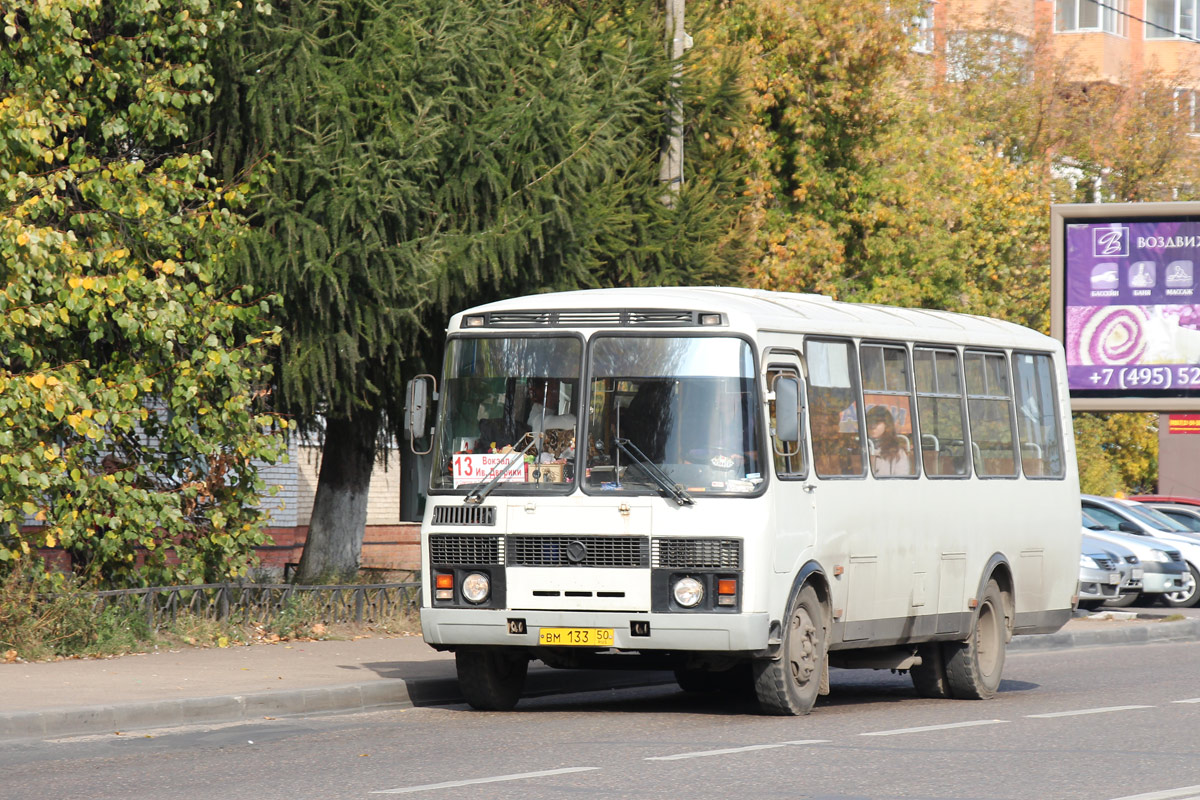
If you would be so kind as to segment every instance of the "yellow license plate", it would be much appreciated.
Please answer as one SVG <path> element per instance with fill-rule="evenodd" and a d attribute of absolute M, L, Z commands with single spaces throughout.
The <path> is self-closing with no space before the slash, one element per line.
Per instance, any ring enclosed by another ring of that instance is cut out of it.
<path fill-rule="evenodd" d="M 588 628 L 539 628 L 539 645 L 569 646 L 614 647 L 614 629 Z"/>

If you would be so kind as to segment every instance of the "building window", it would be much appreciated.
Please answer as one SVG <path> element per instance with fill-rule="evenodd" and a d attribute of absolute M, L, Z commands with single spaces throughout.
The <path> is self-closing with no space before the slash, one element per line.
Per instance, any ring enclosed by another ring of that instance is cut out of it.
<path fill-rule="evenodd" d="M 1177 88 L 1174 92 L 1174 102 L 1176 112 L 1184 115 L 1187 120 L 1189 134 L 1194 135 L 1200 134 L 1200 120 L 1198 120 L 1198 112 L 1197 91 L 1184 88 Z"/>
<path fill-rule="evenodd" d="M 1008 32 L 988 31 L 953 31 L 946 36 L 946 80 L 954 82 L 973 80 L 984 80 L 1000 74 L 1027 57 L 1031 48 L 1026 37 Z"/>
<path fill-rule="evenodd" d="M 935 42 L 934 35 L 934 13 L 935 1 L 927 0 L 924 4 L 922 13 L 914 17 L 908 30 L 913 36 L 913 52 L 920 54 L 930 54 L 934 52 Z"/>
<path fill-rule="evenodd" d="M 1103 32 L 1120 36 L 1127 35 L 1127 0 L 1056 0 L 1055 28 L 1057 32 Z M 1196 0 L 1186 0 L 1194 3 Z"/>
<path fill-rule="evenodd" d="M 1145 34 L 1145 39 L 1184 38 L 1192 38 L 1196 36 L 1197 0 L 1147 0 Z"/>

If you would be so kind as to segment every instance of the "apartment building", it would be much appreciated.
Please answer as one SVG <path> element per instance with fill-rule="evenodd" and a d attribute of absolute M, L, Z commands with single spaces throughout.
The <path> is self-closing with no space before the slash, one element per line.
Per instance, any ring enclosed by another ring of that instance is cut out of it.
<path fill-rule="evenodd" d="M 1124 84 L 1149 69 L 1173 78 L 1178 85 L 1175 101 L 1192 116 L 1194 133 L 1200 131 L 1200 0 L 932 0 L 920 25 L 922 34 L 917 50 L 945 53 L 951 61 L 959 32 L 1003 29 L 1005 36 L 1014 37 L 1014 46 L 1020 46 L 1022 37 L 1029 42 L 1040 30 L 1051 33 L 1056 54 L 1069 60 L 1080 82 Z"/>

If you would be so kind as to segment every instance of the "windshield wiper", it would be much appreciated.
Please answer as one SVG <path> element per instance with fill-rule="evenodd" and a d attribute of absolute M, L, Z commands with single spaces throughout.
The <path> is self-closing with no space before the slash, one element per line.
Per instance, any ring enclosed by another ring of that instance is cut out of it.
<path fill-rule="evenodd" d="M 664 492 L 681 506 L 694 504 L 694 500 L 687 492 L 681 484 L 673 483 L 668 476 L 628 439 L 619 437 L 614 439 L 614 445 L 632 459 Z"/>
<path fill-rule="evenodd" d="M 508 455 L 512 457 L 499 462 L 477 483 L 470 489 L 464 500 L 465 504 L 479 505 L 489 495 L 510 467 L 525 456 L 540 440 L 543 434 L 539 433 L 532 433 L 530 442 L 520 451 L 513 451 Z"/>

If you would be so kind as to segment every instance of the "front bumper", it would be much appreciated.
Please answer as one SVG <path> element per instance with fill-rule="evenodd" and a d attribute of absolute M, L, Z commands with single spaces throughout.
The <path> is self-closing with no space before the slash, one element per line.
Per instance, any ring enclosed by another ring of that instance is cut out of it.
<path fill-rule="evenodd" d="M 1142 592 L 1151 594 L 1180 591 L 1184 589 L 1189 575 L 1185 573 L 1174 573 L 1152 572 L 1147 568 L 1144 574 Z"/>
<path fill-rule="evenodd" d="M 431 645 L 448 647 L 482 645 L 539 647 L 538 630 L 545 627 L 568 628 L 613 628 L 615 648 L 624 650 L 653 651 L 741 652 L 762 650 L 767 648 L 769 620 L 767 613 L 722 614 L 599 612 L 588 613 L 532 610 L 500 610 L 422 607 L 421 622 L 425 641 Z M 635 623 L 649 623 L 649 635 L 634 636 L 631 627 Z M 524 633 L 510 633 L 510 620 L 524 620 Z"/>
<path fill-rule="evenodd" d="M 1117 598 L 1121 582 L 1122 576 L 1118 570 L 1106 570 L 1081 567 L 1079 574 L 1079 598 L 1087 600 L 1108 600 Z"/>

